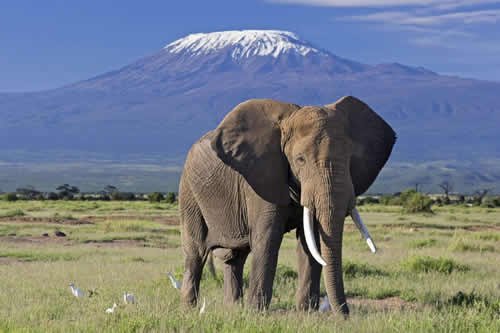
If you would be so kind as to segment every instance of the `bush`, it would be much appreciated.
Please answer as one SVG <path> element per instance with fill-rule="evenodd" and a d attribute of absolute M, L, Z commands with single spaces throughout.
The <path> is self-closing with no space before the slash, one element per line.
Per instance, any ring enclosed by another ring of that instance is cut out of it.
<path fill-rule="evenodd" d="M 410 272 L 421 273 L 436 272 L 445 274 L 449 274 L 455 271 L 464 272 L 470 270 L 469 266 L 457 263 L 453 260 L 440 257 L 441 258 L 437 259 L 427 256 L 411 256 L 401 262 L 401 267 L 405 270 Z"/>
<path fill-rule="evenodd" d="M 160 192 L 153 192 L 147 196 L 150 202 L 160 202 L 165 199 L 164 198 L 163 194 Z"/>
<path fill-rule="evenodd" d="M 495 199 L 491 197 L 484 197 L 481 202 L 481 204 L 480 206 L 484 208 L 495 208 L 496 206 Z"/>
<path fill-rule="evenodd" d="M 421 193 L 414 192 L 410 197 L 406 198 L 403 204 L 403 213 L 433 213 L 431 208 L 432 204 L 432 200 L 427 196 Z"/>
<path fill-rule="evenodd" d="M 384 205 L 401 205 L 401 200 L 399 196 L 394 195 L 384 195 L 386 196 L 382 196 L 380 200 L 380 203 Z"/>
<path fill-rule="evenodd" d="M 175 203 L 177 199 L 176 197 L 176 193 L 174 192 L 168 192 L 165 197 L 165 201 L 168 203 Z"/>
<path fill-rule="evenodd" d="M 404 205 L 406 202 L 417 194 L 416 190 L 412 189 L 409 189 L 401 193 L 399 197 L 402 205 Z"/>
<path fill-rule="evenodd" d="M 110 194 L 110 199 L 114 201 L 118 201 L 121 200 L 121 193 L 117 191 L 115 191 Z"/>
<path fill-rule="evenodd" d="M 367 264 L 361 263 L 357 263 L 345 260 L 343 264 L 343 273 L 346 278 L 352 278 L 370 276 L 382 276 L 387 275 L 387 273 L 373 266 Z"/>
<path fill-rule="evenodd" d="M 4 198 L 5 201 L 14 202 L 12 201 L 17 201 L 18 199 L 16 193 L 10 192 L 6 194 L 5 194 L 3 198 Z"/>
<path fill-rule="evenodd" d="M 58 194 L 54 192 L 51 192 L 47 194 L 47 200 L 58 200 L 59 198 Z"/>

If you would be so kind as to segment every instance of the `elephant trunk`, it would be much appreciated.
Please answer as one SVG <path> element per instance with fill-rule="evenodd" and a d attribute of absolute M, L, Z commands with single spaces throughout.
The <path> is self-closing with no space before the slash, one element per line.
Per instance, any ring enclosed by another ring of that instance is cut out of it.
<path fill-rule="evenodd" d="M 343 275 L 342 270 L 342 245 L 344 220 L 347 212 L 352 202 L 354 194 L 348 168 L 342 167 L 342 163 L 336 163 L 335 168 L 327 168 L 325 173 L 321 173 L 321 181 L 324 192 L 316 196 L 316 216 L 319 222 L 320 245 L 321 253 L 326 263 L 323 269 L 325 284 L 328 296 L 332 305 L 332 310 L 336 308 L 347 316 L 349 312 L 344 291 Z"/>

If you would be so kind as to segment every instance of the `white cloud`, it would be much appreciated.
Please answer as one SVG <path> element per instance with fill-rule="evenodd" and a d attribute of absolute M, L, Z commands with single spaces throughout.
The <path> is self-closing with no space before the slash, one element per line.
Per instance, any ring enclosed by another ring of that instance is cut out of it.
<path fill-rule="evenodd" d="M 430 6 L 435 7 L 438 9 L 455 9 L 461 7 L 466 7 L 491 4 L 500 3 L 500 0 L 269 0 L 267 2 L 293 4 L 298 4 L 314 6 L 337 7 L 368 7 L 372 8 L 381 7 L 396 7 L 419 6 Z"/>
<path fill-rule="evenodd" d="M 397 11 L 384 11 L 371 14 L 346 17 L 342 18 L 342 20 L 348 20 L 369 22 L 394 24 L 399 25 L 411 25 L 422 26 L 443 25 L 441 24 L 456 22 L 465 24 L 482 23 L 488 23 L 493 24 L 500 21 L 500 10 L 477 10 L 479 11 L 458 12 L 434 15 L 419 15 L 407 12 Z"/>

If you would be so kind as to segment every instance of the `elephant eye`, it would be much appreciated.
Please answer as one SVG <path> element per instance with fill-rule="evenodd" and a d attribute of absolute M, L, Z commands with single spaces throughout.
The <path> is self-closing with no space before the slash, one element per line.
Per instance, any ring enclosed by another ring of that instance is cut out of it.
<path fill-rule="evenodd" d="M 303 156 L 299 156 L 296 158 L 296 162 L 298 166 L 303 166 L 305 163 L 305 158 Z"/>

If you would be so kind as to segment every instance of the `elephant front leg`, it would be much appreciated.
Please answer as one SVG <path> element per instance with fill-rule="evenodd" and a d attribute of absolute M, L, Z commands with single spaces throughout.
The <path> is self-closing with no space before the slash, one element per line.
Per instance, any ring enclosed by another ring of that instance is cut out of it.
<path fill-rule="evenodd" d="M 318 310 L 320 294 L 321 265 L 314 259 L 308 250 L 303 230 L 300 226 L 297 230 L 297 246 L 296 250 L 298 263 L 298 286 L 296 294 L 296 309 L 301 311 Z M 318 239 L 318 235 L 316 231 L 316 239 Z"/>
<path fill-rule="evenodd" d="M 274 221 L 275 223 L 271 222 L 268 226 L 257 231 L 252 239 L 252 261 L 249 291 L 248 304 L 260 310 L 267 309 L 270 303 L 272 297 L 273 283 L 276 271 L 280 245 L 283 237 L 282 223 Z"/>

